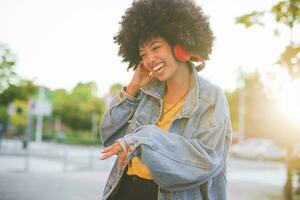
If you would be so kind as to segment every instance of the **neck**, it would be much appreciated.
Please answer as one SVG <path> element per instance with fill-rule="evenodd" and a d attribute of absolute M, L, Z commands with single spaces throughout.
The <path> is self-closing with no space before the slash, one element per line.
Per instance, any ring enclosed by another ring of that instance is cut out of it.
<path fill-rule="evenodd" d="M 188 90 L 190 86 L 190 78 L 191 74 L 189 68 L 186 63 L 180 63 L 180 65 L 177 70 L 177 71 L 172 79 L 167 80 L 166 84 L 167 88 L 167 91 L 165 95 L 166 97 L 166 101 L 169 103 L 174 103 L 184 95 L 185 95 Z"/>

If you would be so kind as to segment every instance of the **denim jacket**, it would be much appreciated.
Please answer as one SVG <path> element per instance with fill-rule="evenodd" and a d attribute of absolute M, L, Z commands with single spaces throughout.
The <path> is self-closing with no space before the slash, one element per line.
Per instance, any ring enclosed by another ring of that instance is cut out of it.
<path fill-rule="evenodd" d="M 155 125 L 162 113 L 162 100 L 165 88 L 165 84 L 156 79 L 154 79 L 145 87 L 140 90 L 136 98 L 129 96 L 122 88 L 118 93 L 110 105 L 103 118 L 100 124 L 100 128 L 102 140 L 105 147 L 111 145 L 117 138 L 125 149 L 125 142 L 131 151 L 127 152 L 130 159 L 135 156 L 139 156 L 142 163 L 146 164 L 152 176 L 154 181 L 158 186 L 158 200 L 203 200 L 201 199 L 222 200 L 227 199 L 226 183 L 226 162 L 231 140 L 231 130 L 230 117 L 228 105 L 226 98 L 222 90 L 217 86 L 204 79 L 198 75 L 194 67 L 192 71 L 190 89 L 188 93 L 182 110 L 174 119 L 167 133 L 162 131 Z M 123 166 L 122 170 L 118 172 L 116 160 L 105 187 L 102 200 L 107 199 L 118 185 L 120 179 L 125 170 L 126 166 Z"/>

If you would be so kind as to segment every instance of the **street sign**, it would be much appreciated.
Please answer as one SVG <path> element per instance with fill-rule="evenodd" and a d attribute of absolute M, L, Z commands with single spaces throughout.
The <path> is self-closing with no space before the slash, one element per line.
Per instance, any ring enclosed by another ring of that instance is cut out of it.
<path fill-rule="evenodd" d="M 10 116 L 15 114 L 16 113 L 16 109 L 17 109 L 15 104 L 14 103 L 10 103 L 8 107 L 7 108 L 7 114 L 10 115 Z"/>
<path fill-rule="evenodd" d="M 42 116 L 50 116 L 52 113 L 52 105 L 49 101 L 45 100 L 35 100 L 32 105 L 32 111 L 31 109 L 32 114 Z"/>

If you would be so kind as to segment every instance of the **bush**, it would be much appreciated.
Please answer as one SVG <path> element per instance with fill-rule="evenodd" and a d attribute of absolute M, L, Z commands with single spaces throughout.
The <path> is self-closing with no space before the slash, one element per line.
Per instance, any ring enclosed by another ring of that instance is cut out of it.
<path fill-rule="evenodd" d="M 87 131 L 75 131 L 71 129 L 70 129 L 66 131 L 65 136 L 65 137 L 61 139 L 62 140 L 57 142 L 59 142 L 67 144 L 74 144 L 91 145 L 96 145 L 100 143 L 98 138 L 92 138 L 91 133 Z"/>

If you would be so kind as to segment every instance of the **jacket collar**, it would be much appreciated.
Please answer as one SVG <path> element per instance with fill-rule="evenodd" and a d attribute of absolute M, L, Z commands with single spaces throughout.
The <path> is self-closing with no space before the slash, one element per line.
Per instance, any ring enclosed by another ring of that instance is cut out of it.
<path fill-rule="evenodd" d="M 200 80 L 197 74 L 197 71 L 195 67 L 192 63 L 189 63 L 189 67 L 192 69 L 191 72 L 191 83 L 189 91 L 187 95 L 186 100 L 181 113 L 182 117 L 190 117 L 195 111 L 198 108 L 199 104 L 199 86 Z M 165 91 L 166 86 L 165 82 L 162 82 L 155 78 L 154 77 L 147 85 L 141 89 L 142 91 L 143 92 L 161 101 L 162 101 Z"/>

